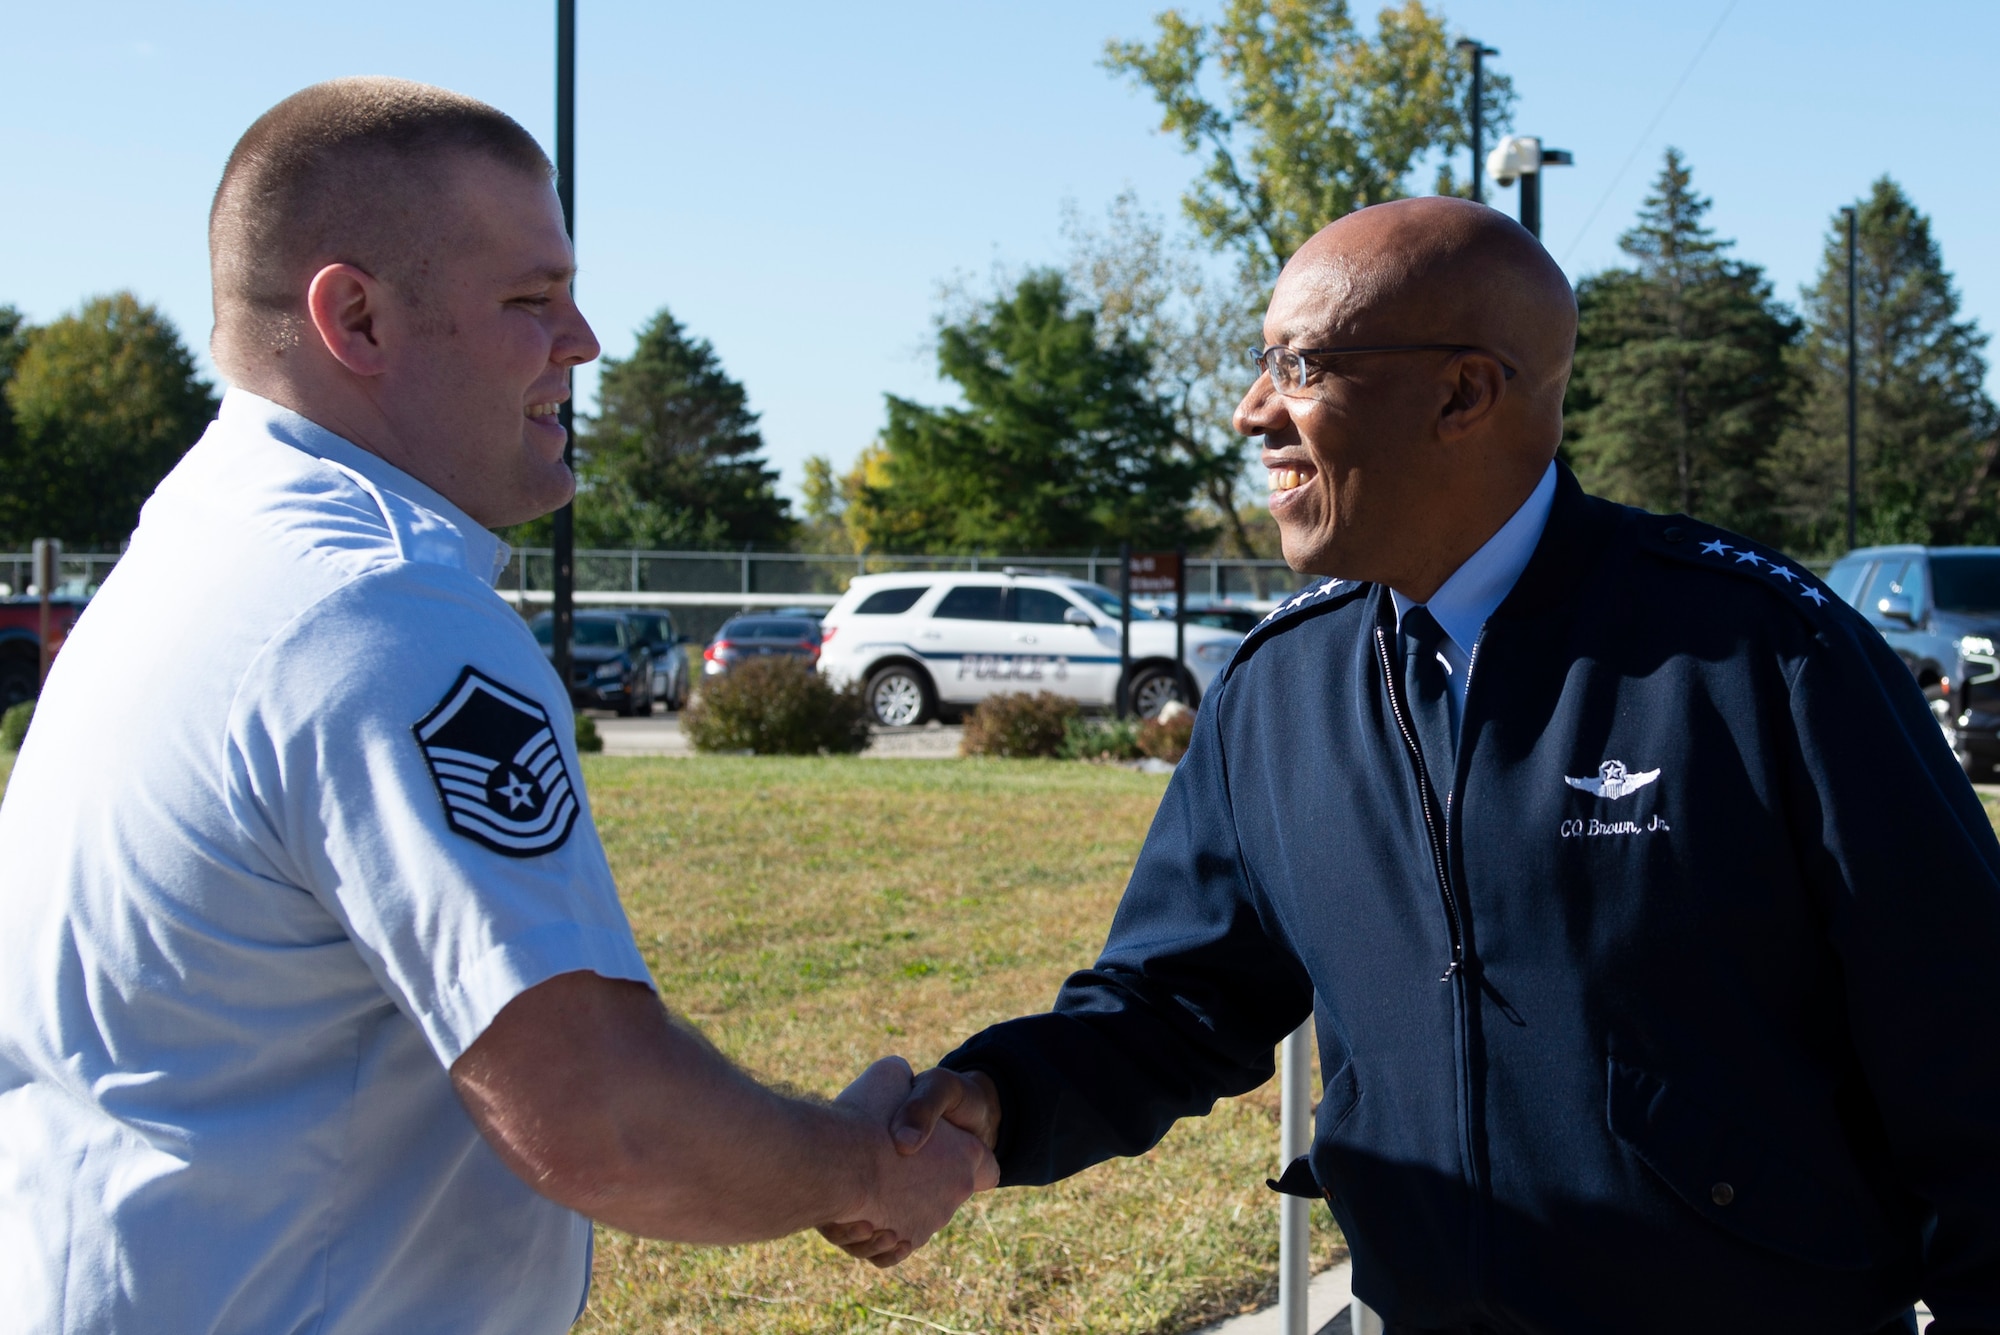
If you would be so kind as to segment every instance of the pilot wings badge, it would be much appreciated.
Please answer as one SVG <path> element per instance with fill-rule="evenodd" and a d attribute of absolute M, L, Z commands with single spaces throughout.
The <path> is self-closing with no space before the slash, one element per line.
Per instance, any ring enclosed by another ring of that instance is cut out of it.
<path fill-rule="evenodd" d="M 1572 787 L 1609 800 L 1618 800 L 1653 782 L 1662 772 L 1658 769 L 1635 773 L 1629 770 L 1621 760 L 1607 760 L 1601 764 L 1597 777 L 1583 778 L 1565 776 L 1565 783 Z"/>

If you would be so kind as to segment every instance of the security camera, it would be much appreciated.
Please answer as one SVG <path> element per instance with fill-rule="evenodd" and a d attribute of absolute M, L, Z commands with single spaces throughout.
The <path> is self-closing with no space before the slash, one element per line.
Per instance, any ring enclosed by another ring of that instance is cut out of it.
<path fill-rule="evenodd" d="M 1502 139 L 1487 157 L 1486 170 L 1498 186 L 1508 186 L 1521 176 L 1540 171 L 1543 158 L 1540 141 L 1537 137 L 1511 135 Z"/>

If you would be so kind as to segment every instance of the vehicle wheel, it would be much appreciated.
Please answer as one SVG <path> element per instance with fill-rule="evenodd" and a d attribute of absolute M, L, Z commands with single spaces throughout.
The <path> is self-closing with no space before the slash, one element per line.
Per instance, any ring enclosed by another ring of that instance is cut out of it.
<path fill-rule="evenodd" d="M 893 664 L 874 673 L 866 684 L 865 697 L 873 720 L 885 726 L 898 727 L 917 726 L 929 720 L 936 711 L 934 692 L 928 677 L 919 669 L 905 664 Z"/>
<path fill-rule="evenodd" d="M 1146 667 L 1135 673 L 1131 681 L 1129 698 L 1134 712 L 1140 719 L 1154 718 L 1168 702 L 1176 700 L 1186 702 L 1185 689 L 1168 667 Z"/>
<path fill-rule="evenodd" d="M 0 713 L 24 701 L 35 698 L 37 691 L 37 664 L 12 658 L 0 659 Z"/>
<path fill-rule="evenodd" d="M 654 713 L 655 701 L 649 678 L 646 694 L 643 699 L 635 704 L 634 713 L 641 717 L 649 717 Z"/>

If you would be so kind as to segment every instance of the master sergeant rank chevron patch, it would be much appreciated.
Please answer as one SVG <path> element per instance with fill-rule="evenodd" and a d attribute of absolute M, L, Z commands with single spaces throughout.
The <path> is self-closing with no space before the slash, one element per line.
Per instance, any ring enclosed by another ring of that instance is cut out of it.
<path fill-rule="evenodd" d="M 503 855 L 525 858 L 551 852 L 564 844 L 581 810 L 547 713 L 541 706 L 467 666 L 451 689 L 414 730 L 443 803 L 448 824 L 455 831 Z"/>

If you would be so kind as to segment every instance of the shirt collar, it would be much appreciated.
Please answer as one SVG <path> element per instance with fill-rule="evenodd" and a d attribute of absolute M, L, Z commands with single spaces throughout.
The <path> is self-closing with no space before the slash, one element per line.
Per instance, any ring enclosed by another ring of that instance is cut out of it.
<path fill-rule="evenodd" d="M 440 493 L 382 458 L 283 405 L 233 386 L 225 391 L 217 419 L 227 426 L 256 432 L 355 473 L 374 487 L 428 512 L 449 529 L 462 548 L 464 569 L 490 584 L 497 580 L 512 556 L 509 546 Z"/>
<path fill-rule="evenodd" d="M 1549 518 L 1557 485 L 1557 465 L 1552 461 L 1533 491 L 1511 518 L 1446 580 L 1424 605 L 1461 652 L 1468 655 L 1485 623 L 1512 590 L 1533 555 Z M 1404 613 L 1417 603 L 1392 589 L 1399 630 Z"/>

